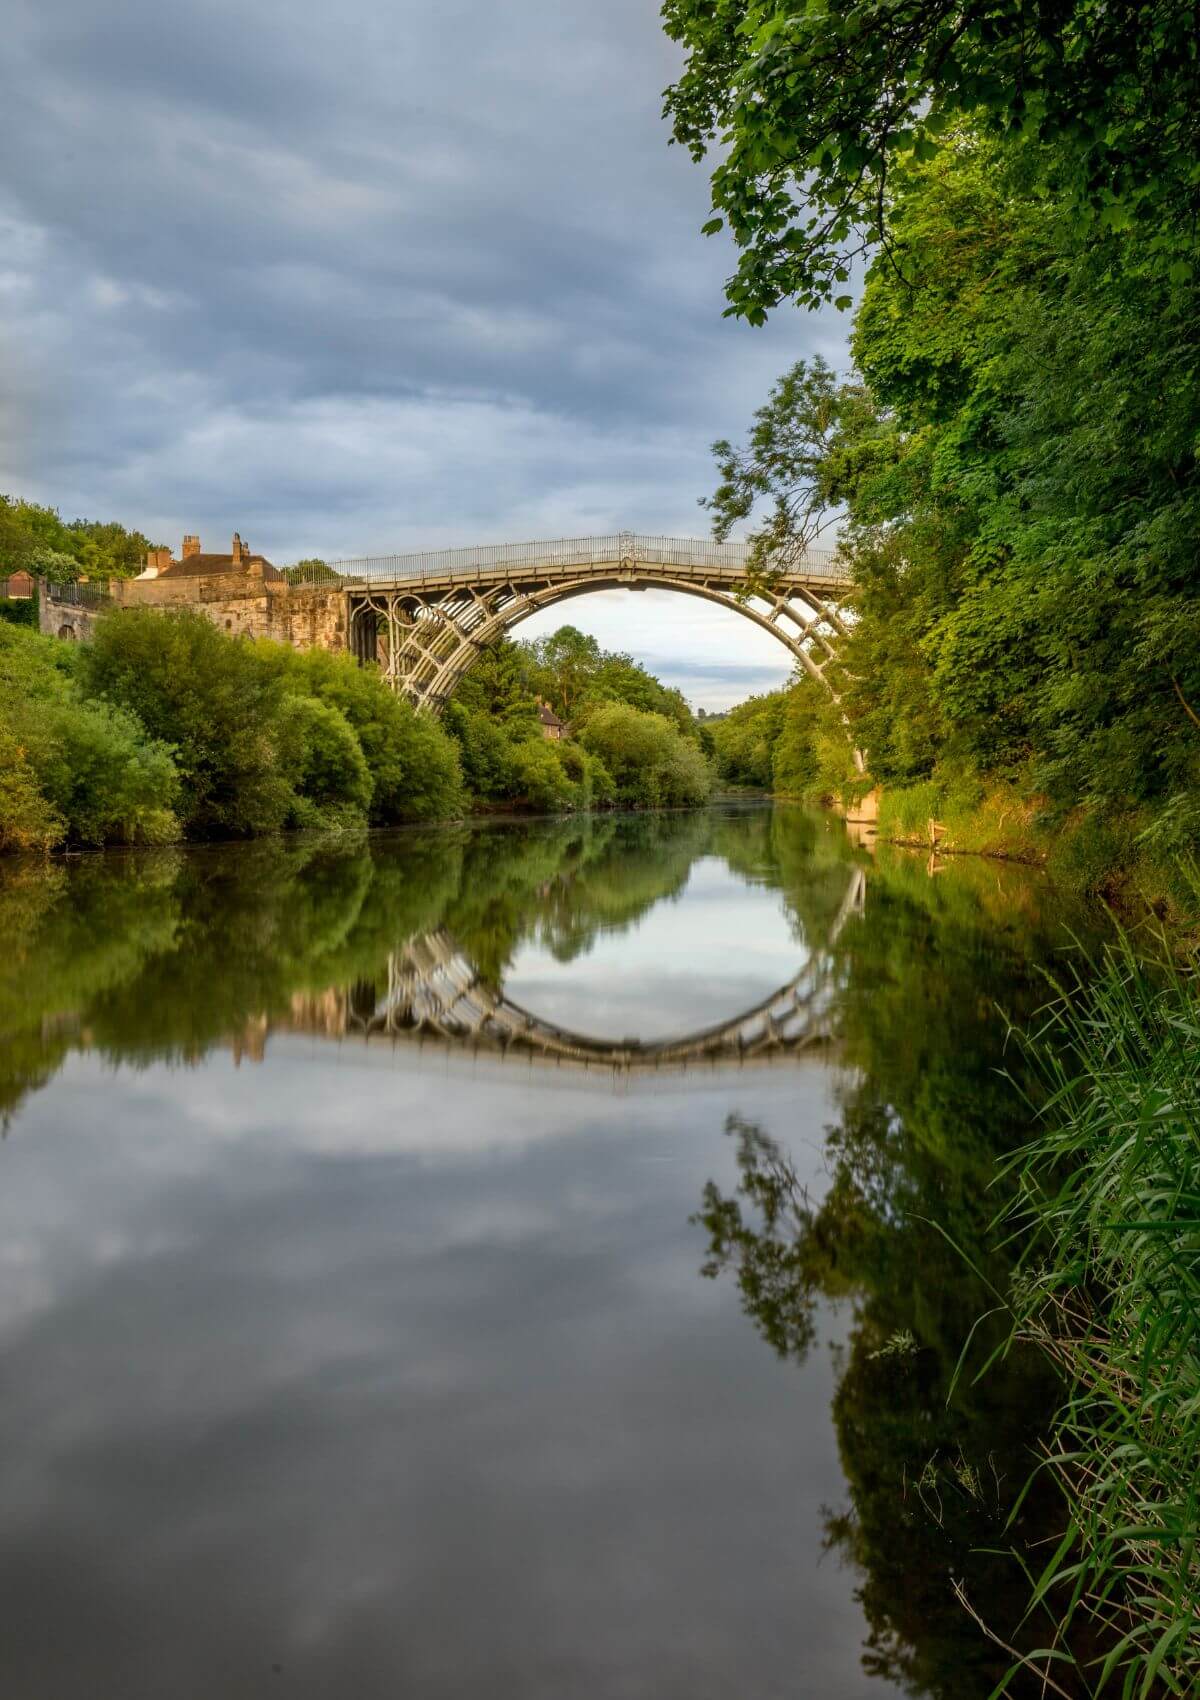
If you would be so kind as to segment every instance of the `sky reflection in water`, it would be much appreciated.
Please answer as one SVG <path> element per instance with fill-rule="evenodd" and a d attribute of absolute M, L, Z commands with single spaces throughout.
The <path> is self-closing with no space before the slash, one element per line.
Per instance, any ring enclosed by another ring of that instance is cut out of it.
<path fill-rule="evenodd" d="M 847 1497 L 831 1415 L 838 1320 L 818 1297 L 821 1341 L 799 1367 L 764 1348 L 731 1281 L 698 1279 L 707 1237 L 695 1220 L 708 1181 L 737 1186 L 731 1114 L 782 1140 L 815 1205 L 831 1185 L 824 1130 L 839 1117 L 839 1069 L 809 1052 L 771 1066 L 626 1079 L 410 1042 L 370 1045 L 317 1031 L 314 1007 L 336 1028 L 339 988 L 381 997 L 389 948 L 406 932 L 440 926 L 520 1004 L 583 1033 L 652 1038 L 713 1024 L 764 998 L 826 944 L 853 861 L 827 822 L 760 813 L 408 835 L 338 852 L 236 850 L 93 862 L 51 894 L 12 875 L 0 891 L 13 975 L 0 1001 L 10 1045 L 12 1119 L 0 1157 L 0 1587 L 5 1604 L 0 1680 L 6 1700 L 297 1695 L 697 1697 L 883 1696 L 899 1688 L 860 1668 L 864 1624 L 854 1568 L 822 1555 L 825 1514 Z M 96 949 L 83 965 L 68 935 L 84 921 Z M 135 949 L 123 905 L 133 902 L 149 932 Z"/>

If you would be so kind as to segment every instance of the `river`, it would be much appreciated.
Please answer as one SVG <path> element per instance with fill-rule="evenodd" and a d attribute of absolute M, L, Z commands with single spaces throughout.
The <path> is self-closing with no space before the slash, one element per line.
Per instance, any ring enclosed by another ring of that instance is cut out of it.
<path fill-rule="evenodd" d="M 1017 1354 L 981 1381 L 953 1374 L 964 1341 L 1007 1267 L 990 1234 L 998 1159 L 1026 1130 L 1004 1017 L 1027 1018 L 1046 997 L 1041 971 L 1064 942 L 1062 902 L 1029 870 L 852 848 L 839 822 L 794 808 L 730 807 L 689 814 L 453 827 L 338 842 L 297 840 L 104 856 L 0 870 L 0 1375 L 0 1693 L 13 1700 L 244 1700 L 262 1695 L 542 1700 L 870 1700 L 900 1693 L 981 1700 L 1008 1664 L 953 1596 L 952 1578 L 990 1619 L 1014 1622 L 1023 1596 L 1018 1566 L 979 1549 L 1038 1539 L 1047 1509 L 1032 1495 L 1012 1536 L 1003 1522 L 1050 1408 L 1045 1370 Z"/>

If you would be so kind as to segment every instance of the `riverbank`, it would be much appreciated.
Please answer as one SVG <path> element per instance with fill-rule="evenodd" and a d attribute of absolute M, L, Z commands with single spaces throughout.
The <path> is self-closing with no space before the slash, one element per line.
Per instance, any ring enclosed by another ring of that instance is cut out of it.
<path fill-rule="evenodd" d="M 1198 926 L 1195 884 L 1188 878 L 1185 848 L 1173 842 L 1170 820 L 1146 810 L 1118 814 L 1081 807 L 1062 815 L 1052 813 L 1044 798 L 1025 796 L 1012 787 L 984 786 L 973 779 L 930 779 L 912 786 L 885 787 L 880 794 L 877 829 L 880 841 L 947 855 L 970 855 L 1043 867 L 1057 885 L 1106 905 L 1131 923 L 1153 915 L 1182 940 L 1194 937 Z"/>
<path fill-rule="evenodd" d="M 100 621 L 90 643 L 75 647 L 11 625 L 0 626 L 0 853 L 262 837 L 286 830 L 358 831 L 370 826 L 461 818 L 477 807 L 522 807 L 535 814 L 570 813 L 605 807 L 657 809 L 701 805 L 712 796 L 716 775 L 694 723 L 612 698 L 589 700 L 552 738 L 544 735 L 536 698 L 522 689 L 504 713 L 488 713 L 452 700 L 440 720 L 399 699 L 376 669 L 361 667 L 349 656 L 233 637 L 196 612 L 160 613 L 136 609 Z M 675 700 L 646 675 L 632 681 L 643 694 L 653 685 L 669 707 Z"/>
<path fill-rule="evenodd" d="M 1065 1532 L 1037 1584 L 1034 1603 L 1054 1621 L 1053 1643 L 1090 1684 L 1095 1677 L 1070 1652 L 1085 1631 L 1116 1643 L 1103 1673 L 1122 1694 L 1195 1694 L 1200 1688 L 1200 1397 L 1200 1066 L 1200 987 L 1174 963 L 1166 943 L 1154 962 L 1123 937 L 1064 987 L 1027 1049 L 1041 1074 L 1045 1100 L 1035 1137 L 1007 1168 L 1018 1189 L 1006 1226 L 1024 1254 L 1007 1294 L 1017 1338 L 1036 1345 L 1061 1375 L 1066 1394 L 1048 1433 L 1039 1470 L 1057 1479 L 1068 1515 Z"/>

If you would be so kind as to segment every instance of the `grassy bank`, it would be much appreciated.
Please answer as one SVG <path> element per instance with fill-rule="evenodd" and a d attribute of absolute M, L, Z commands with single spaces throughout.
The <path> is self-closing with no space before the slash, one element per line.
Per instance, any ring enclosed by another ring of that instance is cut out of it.
<path fill-rule="evenodd" d="M 1062 1538 L 1035 1583 L 1030 1610 L 1053 1616 L 1056 1660 L 1086 1632 L 1101 1631 L 1110 1648 L 1105 1660 L 1086 1672 L 1088 1692 L 1140 1696 L 1200 1693 L 1200 1125 L 1200 985 L 1166 961 L 1147 966 L 1124 940 L 1061 994 L 1032 1046 L 1047 1088 L 1036 1135 L 1011 1166 L 1021 1186 L 1007 1226 L 1026 1249 L 1013 1299 L 1019 1336 L 1035 1342 L 1057 1364 L 1066 1388 L 1040 1468 L 1058 1478 L 1066 1508 Z"/>
<path fill-rule="evenodd" d="M 913 785 L 884 787 L 880 798 L 878 835 L 887 842 L 929 849 L 934 835 L 939 853 L 978 855 L 1045 866 L 1056 883 L 1130 913 L 1148 908 L 1180 931 L 1194 925 L 1197 906 L 1194 889 L 1183 871 L 1192 843 L 1191 822 L 1180 822 L 1168 811 L 1140 810 L 1123 813 L 1085 804 L 1067 813 L 1052 811 L 1044 799 L 1010 786 L 983 783 L 976 775 L 937 775 Z"/>
<path fill-rule="evenodd" d="M 76 647 L 0 622 L 0 851 L 22 852 L 261 836 L 291 829 L 348 831 L 403 822 L 452 820 L 481 807 L 563 814 L 603 807 L 658 809 L 699 806 L 712 795 L 714 768 L 685 708 L 646 675 L 634 673 L 633 684 L 644 697 L 653 688 L 676 716 L 595 695 L 574 713 L 567 737 L 544 738 L 534 694 L 515 688 L 503 711 L 454 700 L 441 721 L 416 711 L 392 691 L 376 669 L 360 667 L 348 656 L 229 636 L 200 613 L 125 609 L 100 621 L 93 642 Z"/>

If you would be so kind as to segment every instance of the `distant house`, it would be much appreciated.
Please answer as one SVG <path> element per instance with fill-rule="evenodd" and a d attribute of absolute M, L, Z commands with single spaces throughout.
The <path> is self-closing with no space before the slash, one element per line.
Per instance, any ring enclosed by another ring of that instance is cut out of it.
<path fill-rule="evenodd" d="M 32 597 L 35 587 L 35 582 L 32 576 L 23 570 L 19 570 L 0 582 L 4 584 L 6 597 L 10 599 L 20 599 Z"/>
<path fill-rule="evenodd" d="M 564 737 L 566 729 L 565 724 L 548 704 L 542 700 L 538 699 L 538 714 L 543 737 L 552 740 L 559 740 Z"/>
<path fill-rule="evenodd" d="M 199 535 L 189 534 L 183 538 L 180 558 L 175 560 L 168 549 L 156 549 L 148 551 L 146 567 L 139 577 L 141 581 L 162 579 L 177 580 L 183 578 L 240 575 L 260 577 L 267 581 L 283 581 L 284 575 L 262 556 L 249 550 L 235 531 L 232 540 L 231 551 L 227 554 L 202 552 Z"/>

